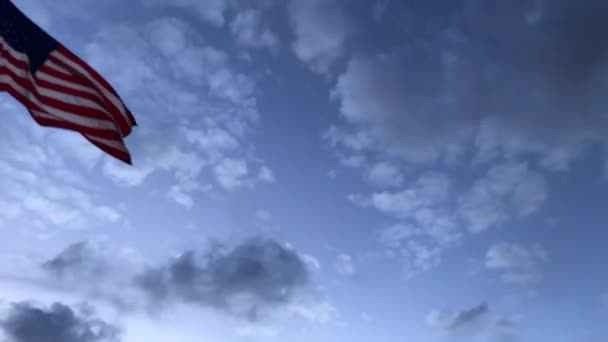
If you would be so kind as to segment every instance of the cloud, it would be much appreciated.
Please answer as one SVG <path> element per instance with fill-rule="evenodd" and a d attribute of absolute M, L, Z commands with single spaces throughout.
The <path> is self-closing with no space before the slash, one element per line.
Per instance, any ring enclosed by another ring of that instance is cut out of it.
<path fill-rule="evenodd" d="M 348 198 L 354 203 L 363 207 L 370 207 L 385 215 L 393 218 L 395 222 L 379 233 L 378 240 L 389 252 L 391 256 L 397 256 L 404 261 L 406 273 L 409 277 L 418 271 L 428 270 L 440 264 L 443 252 L 460 242 L 467 232 L 477 234 L 504 225 L 517 219 L 524 219 L 539 211 L 548 197 L 548 186 L 545 177 L 524 162 L 509 161 L 491 166 L 485 175 L 469 184 L 463 181 L 457 182 L 443 173 L 431 171 L 423 174 L 415 181 L 401 190 L 381 191 L 367 195 L 351 194 Z"/>
<path fill-rule="evenodd" d="M 142 0 L 143 4 L 148 6 L 181 8 L 185 10 L 196 14 L 205 22 L 211 25 L 219 27 L 224 25 L 225 21 L 225 14 L 229 7 L 229 4 L 227 0 L 206 0 L 202 2 L 195 0 L 177 0 L 173 1 L 169 4 L 164 1 L 158 0 Z"/>
<path fill-rule="evenodd" d="M 409 277 L 420 271 L 426 271 L 438 265 L 444 250 L 452 246 L 461 239 L 462 235 L 460 231 L 459 217 L 452 207 L 453 192 L 451 179 L 444 174 L 435 172 L 429 172 L 421 176 L 409 186 L 399 191 L 388 191 L 376 192 L 369 196 L 353 195 L 349 198 L 360 206 L 371 207 L 382 213 L 394 218 L 398 223 L 392 225 L 379 234 L 379 240 L 392 256 L 397 256 L 403 261 L 406 274 Z"/>
<path fill-rule="evenodd" d="M 204 171 L 218 167 L 222 160 L 235 160 L 260 168 L 265 166 L 252 152 L 247 139 L 259 117 L 255 95 L 256 85 L 255 79 L 240 71 L 230 54 L 206 43 L 198 29 L 179 17 L 155 19 L 145 23 L 142 29 L 124 24 L 102 26 L 85 45 L 86 59 L 114 83 L 135 113 L 142 113 L 139 127 L 130 139 L 129 146 L 133 153 L 134 167 L 128 167 L 106 158 L 103 165 L 103 173 L 121 187 L 142 187 L 152 175 L 160 175 L 169 179 L 165 197 L 187 208 L 195 206 L 195 194 L 208 192 L 210 184 L 204 181 Z M 232 175 L 222 178 L 230 189 L 238 183 L 255 183 L 253 173 L 248 181 Z M 206 1 L 204 7 L 213 7 Z M 174 6 L 186 5 L 179 3 Z"/>
<path fill-rule="evenodd" d="M 404 178 L 399 168 L 392 164 L 384 162 L 382 162 L 375 165 L 369 172 L 369 180 L 376 185 L 384 187 L 391 187 L 400 186 L 403 182 Z"/>
<path fill-rule="evenodd" d="M 54 277 L 65 279 L 72 281 L 89 281 L 93 279 L 100 279 L 107 276 L 109 266 L 100 254 L 89 242 L 84 241 L 72 244 L 61 251 L 55 256 L 42 264 L 42 268 Z"/>
<path fill-rule="evenodd" d="M 468 223 L 468 228 L 471 232 L 478 233 L 494 227 L 505 222 L 514 217 L 525 217 L 537 212 L 548 197 L 548 186 L 544 176 L 530 168 L 527 163 L 515 162 L 493 165 L 484 177 L 476 181 L 470 191 L 460 199 L 460 212 Z"/>
<path fill-rule="evenodd" d="M 43 227 L 54 226 L 64 229 L 81 229 L 103 223 L 117 223 L 123 217 L 118 210 L 105 203 L 103 197 L 99 195 L 94 184 L 85 181 L 81 173 L 90 172 L 91 161 L 74 150 L 81 150 L 83 144 L 72 140 L 75 135 L 60 131 L 45 129 L 36 126 L 21 108 L 17 107 L 13 100 L 0 100 L 0 108 L 9 113 L 14 114 L 9 116 L 4 135 L 0 141 L 0 148 L 3 154 L 3 159 L 0 163 L 0 201 L 7 203 L 0 212 L 0 218 L 12 220 L 14 224 L 22 220 L 29 222 L 36 219 Z M 69 136 L 68 140 L 76 143 L 69 148 L 64 136 Z M 82 163 L 78 162 L 82 158 Z"/>
<path fill-rule="evenodd" d="M 310 276 L 305 263 L 298 254 L 270 240 L 255 239 L 238 246 L 228 252 L 215 249 L 201 256 L 192 251 L 184 253 L 160 268 L 151 269 L 137 276 L 136 283 L 154 301 L 176 299 L 188 303 L 217 309 L 235 315 L 256 321 L 270 310 L 286 305 L 296 298 L 299 290 L 305 289 L 309 285 Z"/>
<path fill-rule="evenodd" d="M 68 306 L 56 303 L 48 307 L 38 307 L 28 303 L 16 303 L 11 306 L 7 313 L 5 318 L 0 321 L 0 327 L 7 337 L 9 342 L 37 342 L 44 341 L 67 342 L 120 342 L 120 334 L 118 328 L 90 315 L 82 315 L 75 312 Z"/>
<path fill-rule="evenodd" d="M 449 198 L 451 189 L 451 181 L 446 175 L 438 173 L 430 173 L 420 177 L 416 183 L 411 187 L 399 192 L 379 192 L 372 195 L 370 200 L 373 207 L 382 212 L 400 218 L 406 218 L 414 215 L 421 210 L 428 207 L 434 207 L 446 202 Z"/>
<path fill-rule="evenodd" d="M 264 26 L 262 22 L 262 11 L 257 9 L 247 9 L 237 13 L 231 23 L 231 30 L 237 43 L 245 47 L 262 48 L 268 48 L 275 51 L 278 47 L 279 41 L 277 35 L 271 31 L 268 27 Z"/>
<path fill-rule="evenodd" d="M 346 254 L 340 254 L 334 263 L 334 267 L 336 271 L 339 275 L 346 276 L 351 276 L 355 274 L 357 270 L 352 257 Z"/>
<path fill-rule="evenodd" d="M 468 310 L 459 311 L 437 310 L 433 310 L 427 315 L 426 322 L 431 328 L 450 331 L 468 327 L 475 323 L 488 314 L 488 306 L 485 302 Z"/>
<path fill-rule="evenodd" d="M 214 173 L 219 183 L 224 189 L 229 190 L 233 190 L 244 185 L 245 184 L 244 177 L 248 175 L 249 170 L 247 164 L 244 160 L 240 160 L 228 158 L 223 160 L 218 164 L 214 168 Z"/>
<path fill-rule="evenodd" d="M 320 263 L 312 256 L 298 253 L 292 248 L 264 238 L 254 238 L 230 248 L 216 242 L 203 250 L 188 250 L 158 266 L 144 265 L 140 257 L 132 261 L 133 249 L 107 250 L 87 242 L 79 242 L 68 246 L 58 254 L 42 264 L 41 268 L 50 276 L 49 283 L 105 302 L 122 311 L 134 311 L 159 312 L 180 303 L 218 311 L 240 318 L 255 321 L 278 315 L 296 315 L 307 319 L 324 322 L 334 317 L 337 311 L 317 292 L 312 281 L 312 273 L 321 268 Z"/>
<path fill-rule="evenodd" d="M 343 55 L 346 42 L 353 29 L 353 24 L 336 0 L 288 0 L 288 12 L 291 25 L 295 35 L 295 40 L 292 46 L 295 54 L 301 61 L 309 65 L 312 70 L 321 73 L 328 73 L 337 59 Z"/>
<path fill-rule="evenodd" d="M 532 9 L 509 2 L 471 0 L 445 9 L 432 20 L 410 20 L 405 24 L 408 31 L 417 37 L 392 50 L 372 55 L 358 55 L 352 58 L 336 84 L 335 93 L 346 128 L 371 137 L 372 142 L 367 149 L 397 156 L 410 163 L 423 164 L 449 160 L 455 151 L 474 150 L 476 159 L 486 161 L 505 156 L 536 156 L 546 168 L 564 169 L 592 143 L 604 144 L 606 123 L 602 109 L 608 104 L 604 96 L 607 86 L 604 81 L 608 68 L 607 52 L 598 29 L 607 25 L 600 14 L 607 9 L 606 3 L 600 0 L 573 3 L 565 0 L 544 2 L 536 21 L 530 19 Z M 411 18 L 420 18 L 416 12 L 412 9 Z"/>
<path fill-rule="evenodd" d="M 539 282 L 542 278 L 542 266 L 549 261 L 548 253 L 541 245 L 534 245 L 528 248 L 519 245 L 507 243 L 499 243 L 490 247 L 486 255 L 486 267 L 490 270 L 502 272 L 501 278 L 504 282 L 525 285 L 530 285 Z"/>

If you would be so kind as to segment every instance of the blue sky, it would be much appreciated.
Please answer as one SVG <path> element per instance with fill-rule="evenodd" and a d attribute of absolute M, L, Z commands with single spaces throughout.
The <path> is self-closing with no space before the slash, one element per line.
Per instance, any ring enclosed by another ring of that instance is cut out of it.
<path fill-rule="evenodd" d="M 41 26 L 94 67 L 115 86 L 140 123 L 127 141 L 135 166 L 127 166 L 104 155 L 75 133 L 38 127 L 23 108 L 5 94 L 0 99 L 4 122 L 0 145 L 0 276 L 1 331 L 9 342 L 38 342 L 41 335 L 68 342 L 173 340 L 180 341 L 513 341 L 602 342 L 608 334 L 608 284 L 604 202 L 608 201 L 607 119 L 608 53 L 602 34 L 608 5 L 601 1 L 529 0 L 507 2 L 472 0 L 445 1 L 231 0 L 37 1 L 19 0 L 14 2 Z"/>

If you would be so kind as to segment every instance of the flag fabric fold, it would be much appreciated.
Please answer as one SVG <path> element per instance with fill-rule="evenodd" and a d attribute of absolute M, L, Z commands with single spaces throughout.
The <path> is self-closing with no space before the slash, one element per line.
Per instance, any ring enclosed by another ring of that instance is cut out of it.
<path fill-rule="evenodd" d="M 7 92 L 27 108 L 34 120 L 42 126 L 61 128 L 79 132 L 90 142 L 108 154 L 131 165 L 131 157 L 123 139 L 129 135 L 136 122 L 133 116 L 112 86 L 91 67 L 48 34 L 27 17 L 9 0 L 0 0 L 0 92 Z"/>

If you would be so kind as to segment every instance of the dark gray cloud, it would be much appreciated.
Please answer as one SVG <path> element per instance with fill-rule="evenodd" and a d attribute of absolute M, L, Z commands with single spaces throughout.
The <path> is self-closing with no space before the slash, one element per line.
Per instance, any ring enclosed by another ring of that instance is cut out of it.
<path fill-rule="evenodd" d="M 485 302 L 471 309 L 458 312 L 454 319 L 451 325 L 451 328 L 454 329 L 467 324 L 474 321 L 488 313 L 488 305 Z"/>
<path fill-rule="evenodd" d="M 96 278 L 100 278 L 107 274 L 109 266 L 91 245 L 87 241 L 82 241 L 70 245 L 58 253 L 56 256 L 42 264 L 43 269 L 55 277 L 68 279 Z"/>
<path fill-rule="evenodd" d="M 56 303 L 47 308 L 34 306 L 28 303 L 17 303 L 12 305 L 7 314 L 6 318 L 0 321 L 0 327 L 8 338 L 8 342 L 115 342 L 120 341 L 119 330 L 115 327 L 99 319 L 93 317 L 88 314 L 78 314 L 68 306 Z"/>
<path fill-rule="evenodd" d="M 499 153 L 534 153 L 542 156 L 548 166 L 563 168 L 590 142 L 605 142 L 608 77 L 608 47 L 602 34 L 608 27 L 608 3 L 600 0 L 578 1 L 537 1 L 461 0 L 435 10 L 448 12 L 429 15 L 414 8 L 410 9 L 415 20 L 407 21 L 407 31 L 398 48 L 372 56 L 360 55 L 352 59 L 339 79 L 335 91 L 340 100 L 342 114 L 352 126 L 372 137 L 376 148 L 396 154 L 411 162 L 430 162 L 456 154 L 473 145 L 484 158 Z"/>
<path fill-rule="evenodd" d="M 488 314 L 489 310 L 487 303 L 483 303 L 468 310 L 454 312 L 442 310 L 433 310 L 427 317 L 427 322 L 431 327 L 443 330 L 452 331 L 472 325 L 480 319 Z"/>
<path fill-rule="evenodd" d="M 221 248 L 215 248 L 201 256 L 193 251 L 186 252 L 161 267 L 148 270 L 134 278 L 136 286 L 145 292 L 156 303 L 174 299 L 193 304 L 219 309 L 229 313 L 255 320 L 267 310 L 290 302 L 299 290 L 305 288 L 309 280 L 309 274 L 305 264 L 296 252 L 286 248 L 271 240 L 253 239 L 228 251 Z"/>

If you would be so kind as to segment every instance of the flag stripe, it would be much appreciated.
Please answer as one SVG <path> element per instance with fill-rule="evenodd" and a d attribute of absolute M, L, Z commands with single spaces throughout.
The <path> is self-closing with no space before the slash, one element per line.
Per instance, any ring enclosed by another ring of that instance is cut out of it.
<path fill-rule="evenodd" d="M 85 134 L 83 135 L 89 142 L 116 158 L 128 164 L 132 164 L 131 156 L 126 148 L 122 142 L 122 148 L 118 149 L 110 145 L 107 145 L 104 141 L 100 141 L 100 139 L 96 137 Z M 115 142 L 117 141 L 112 141 Z"/>
<path fill-rule="evenodd" d="M 62 92 L 58 92 L 50 88 L 45 87 L 38 83 L 36 79 L 32 79 L 29 72 L 23 70 L 10 63 L 4 63 L 4 66 L 0 66 L 0 68 L 5 68 L 18 77 L 29 83 L 34 85 L 26 85 L 40 97 L 44 96 L 50 99 L 55 99 L 63 102 L 67 105 L 72 105 L 85 107 L 100 112 L 102 116 L 105 116 L 111 118 L 111 115 L 101 106 L 96 102 L 83 97 L 76 97 Z M 81 110 L 83 109 L 75 109 L 75 111 Z M 10 61 L 8 59 L 4 59 Z"/>
<path fill-rule="evenodd" d="M 79 132 L 90 142 L 107 153 L 130 164 L 131 159 L 123 138 L 131 133 L 132 126 L 136 125 L 134 118 L 117 93 L 95 70 L 33 23 L 10 1 L 0 0 L 0 91 L 5 91 L 26 107 L 32 117 L 39 125 L 66 129 Z"/>
<path fill-rule="evenodd" d="M 50 56 L 60 61 L 65 67 L 74 69 L 78 74 L 82 75 L 95 86 L 96 89 L 102 94 L 105 101 L 112 108 L 111 113 L 116 113 L 115 118 L 117 123 L 124 135 L 128 135 L 130 132 L 130 128 L 133 124 L 130 120 L 130 118 L 125 107 L 120 99 L 115 94 L 112 88 L 104 86 L 100 82 L 101 77 L 76 56 L 68 52 L 66 48 L 60 48 L 52 52 Z M 101 82 L 105 84 L 107 82 Z"/>
<path fill-rule="evenodd" d="M 106 120 L 104 113 L 90 108 L 63 102 L 54 98 L 46 96 L 40 93 L 40 89 L 36 87 L 34 82 L 29 78 L 30 74 L 28 72 L 21 70 L 12 70 L 4 66 L 0 68 L 1 77 L 11 82 L 29 92 L 34 102 L 41 108 L 48 108 L 49 114 L 59 115 L 63 115 L 67 114 L 75 116 L 81 116 L 89 118 L 99 119 L 107 122 L 108 126 L 106 128 L 116 128 L 112 121 Z"/>
<path fill-rule="evenodd" d="M 4 58 L 0 62 L 9 71 L 18 78 L 12 78 L 24 88 L 34 93 L 41 103 L 51 106 L 51 107 L 89 117 L 104 119 L 106 118 L 113 119 L 113 116 L 97 103 L 90 100 L 88 96 L 69 96 L 69 92 L 59 92 L 52 89 L 63 90 L 59 87 L 55 87 L 50 83 L 43 83 L 46 87 L 38 83 L 36 79 L 32 79 L 30 73 L 25 69 L 19 67 L 24 67 L 28 64 L 22 61 L 28 57 L 22 55 L 8 47 L 1 45 Z M 95 97 L 96 101 L 99 98 Z"/>
<path fill-rule="evenodd" d="M 125 121 L 123 114 L 113 104 L 99 88 L 99 87 L 94 84 L 91 79 L 86 77 L 80 73 L 80 71 L 75 69 L 68 63 L 66 59 L 55 53 L 56 51 L 49 56 L 48 62 L 50 62 L 49 67 L 46 67 L 46 63 L 41 67 L 41 71 L 53 73 L 55 77 L 59 78 L 68 82 L 82 86 L 92 90 L 110 114 L 110 118 L 116 123 L 124 137 L 130 134 L 132 125 L 127 121 Z M 124 105 L 122 107 L 124 110 Z"/>
<path fill-rule="evenodd" d="M 0 74 L 0 85 L 4 85 L 7 89 L 12 90 L 12 94 L 14 97 L 17 93 L 25 101 L 24 106 L 31 107 L 40 111 L 44 111 L 57 119 L 69 122 L 82 128 L 94 132 L 98 131 L 112 138 L 116 138 L 120 139 L 121 137 L 116 130 L 114 124 L 110 121 L 91 118 L 63 111 L 59 109 L 46 105 L 37 98 L 35 94 L 25 87 L 22 86 L 11 77 L 11 75 L 4 73 L 6 74 Z M 111 132 L 114 134 L 107 134 Z"/>

